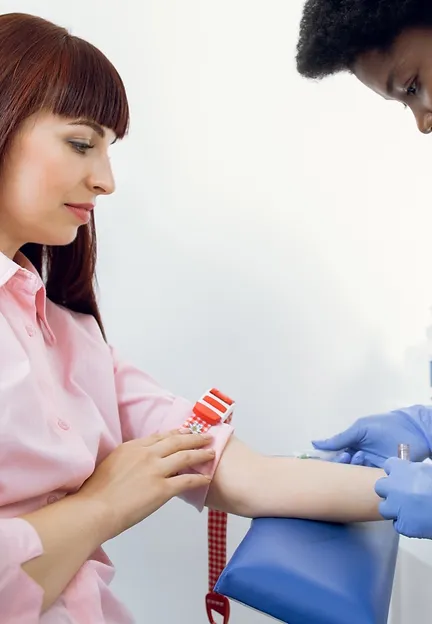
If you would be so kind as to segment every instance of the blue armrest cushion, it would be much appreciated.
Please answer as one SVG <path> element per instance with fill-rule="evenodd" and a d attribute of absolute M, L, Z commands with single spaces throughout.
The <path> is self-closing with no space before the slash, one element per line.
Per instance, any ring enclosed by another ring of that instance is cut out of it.
<path fill-rule="evenodd" d="M 391 522 L 378 522 L 343 525 L 294 519 L 262 518 L 253 521 L 247 534 L 235 552 L 218 581 L 215 591 L 288 624 L 386 624 L 388 616 L 396 563 L 399 540 Z"/>

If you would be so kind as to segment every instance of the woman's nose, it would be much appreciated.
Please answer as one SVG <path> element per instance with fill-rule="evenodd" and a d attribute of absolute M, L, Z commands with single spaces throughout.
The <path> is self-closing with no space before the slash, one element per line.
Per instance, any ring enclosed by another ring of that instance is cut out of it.
<path fill-rule="evenodd" d="M 98 194 L 102 194 L 107 195 L 112 194 L 115 190 L 115 182 L 111 166 L 108 159 L 105 163 L 100 163 L 93 173 L 91 177 L 91 185 L 94 191 Z"/>

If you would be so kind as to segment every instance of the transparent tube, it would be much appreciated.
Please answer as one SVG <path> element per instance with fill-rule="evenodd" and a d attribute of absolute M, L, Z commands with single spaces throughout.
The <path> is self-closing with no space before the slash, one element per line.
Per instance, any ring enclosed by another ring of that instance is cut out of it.
<path fill-rule="evenodd" d="M 317 449 L 307 449 L 309 450 L 298 451 L 294 451 L 288 454 L 288 456 L 303 459 L 313 459 L 327 461 L 335 461 L 337 457 L 342 455 L 344 451 L 325 451 Z"/>

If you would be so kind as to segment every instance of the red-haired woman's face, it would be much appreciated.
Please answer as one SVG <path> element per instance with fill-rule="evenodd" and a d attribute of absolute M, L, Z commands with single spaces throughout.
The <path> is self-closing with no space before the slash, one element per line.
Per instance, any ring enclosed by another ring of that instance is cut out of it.
<path fill-rule="evenodd" d="M 110 145 L 115 141 L 114 133 L 87 120 L 66 119 L 47 112 L 27 119 L 20 132 L 9 147 L 6 160 L 1 169 L 0 182 L 0 250 L 11 258 L 23 244 L 30 242 L 49 245 L 67 245 L 75 239 L 79 227 L 88 221 L 97 196 L 110 194 L 116 190 L 108 154 Z M 78 209 L 70 204 L 87 204 Z"/>

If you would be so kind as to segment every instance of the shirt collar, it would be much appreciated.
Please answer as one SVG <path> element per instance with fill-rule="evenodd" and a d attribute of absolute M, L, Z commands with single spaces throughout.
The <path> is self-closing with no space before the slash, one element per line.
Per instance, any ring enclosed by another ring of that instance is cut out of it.
<path fill-rule="evenodd" d="M 0 287 L 4 285 L 14 277 L 20 281 L 20 286 L 35 297 L 35 301 L 36 311 L 46 330 L 48 338 L 51 344 L 56 342 L 54 334 L 48 322 L 46 312 L 46 289 L 41 277 L 34 266 L 22 252 L 18 251 L 13 260 L 0 251 Z"/>

